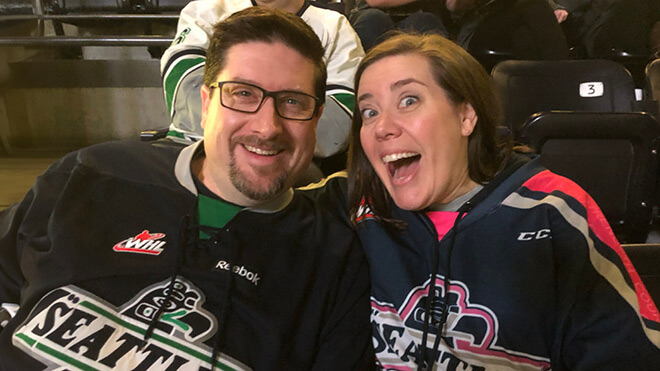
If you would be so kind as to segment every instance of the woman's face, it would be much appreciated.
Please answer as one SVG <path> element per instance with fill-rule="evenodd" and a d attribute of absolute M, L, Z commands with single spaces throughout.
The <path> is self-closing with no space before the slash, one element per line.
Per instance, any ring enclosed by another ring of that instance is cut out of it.
<path fill-rule="evenodd" d="M 469 136 L 476 124 L 477 118 L 472 106 L 467 103 L 455 105 L 449 100 L 444 90 L 436 83 L 426 58 L 415 54 L 389 56 L 372 64 L 362 74 L 357 94 L 358 100 L 358 114 L 362 116 L 363 123 L 360 133 L 360 140 L 368 159 L 395 202 L 400 208 L 408 210 L 420 210 L 435 204 L 446 203 L 464 194 L 476 185 L 468 176 L 467 144 Z"/>

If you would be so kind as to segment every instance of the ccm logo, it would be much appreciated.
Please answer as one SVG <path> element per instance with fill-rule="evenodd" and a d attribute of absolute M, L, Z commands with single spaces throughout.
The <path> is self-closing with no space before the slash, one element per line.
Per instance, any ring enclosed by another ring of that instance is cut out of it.
<path fill-rule="evenodd" d="M 549 229 L 541 229 L 541 230 L 530 232 L 521 232 L 518 238 L 519 241 L 527 241 L 544 239 L 550 237 L 550 234 L 551 230 Z"/>

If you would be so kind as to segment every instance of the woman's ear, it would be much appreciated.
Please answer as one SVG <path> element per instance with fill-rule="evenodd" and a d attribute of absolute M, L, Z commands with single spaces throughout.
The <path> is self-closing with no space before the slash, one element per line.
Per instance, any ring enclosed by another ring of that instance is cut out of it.
<path fill-rule="evenodd" d="M 470 103 L 465 102 L 461 106 L 461 134 L 466 137 L 470 135 L 473 131 L 475 127 L 478 120 L 478 117 L 474 109 Z"/>

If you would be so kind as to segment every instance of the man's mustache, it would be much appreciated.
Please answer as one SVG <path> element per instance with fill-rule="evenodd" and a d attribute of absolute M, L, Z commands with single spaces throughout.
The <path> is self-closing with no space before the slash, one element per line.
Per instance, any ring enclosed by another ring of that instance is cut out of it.
<path fill-rule="evenodd" d="M 289 143 L 285 141 L 280 138 L 265 139 L 256 135 L 241 135 L 232 138 L 230 142 L 232 148 L 239 144 L 252 146 L 264 149 L 281 151 L 290 149 Z"/>

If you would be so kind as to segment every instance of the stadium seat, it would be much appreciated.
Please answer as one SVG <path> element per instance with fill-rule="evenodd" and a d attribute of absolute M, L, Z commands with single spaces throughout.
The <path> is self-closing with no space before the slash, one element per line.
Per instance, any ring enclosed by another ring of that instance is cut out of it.
<path fill-rule="evenodd" d="M 660 244 L 631 244 L 627 245 L 621 245 L 630 259 L 652 298 L 656 306 L 660 305 Z"/>
<path fill-rule="evenodd" d="M 612 61 L 598 60 L 532 61 L 523 61 L 507 60 L 496 65 L 491 74 L 498 94 L 503 104 L 505 124 L 510 128 L 515 139 L 519 138 L 521 125 L 533 114 L 541 111 L 559 110 L 601 112 L 631 112 L 635 99 L 634 84 L 630 74 L 624 67 Z"/>
<path fill-rule="evenodd" d="M 657 156 L 660 125 L 649 113 L 600 113 L 552 111 L 534 115 L 523 127 L 523 138 L 528 140 L 529 145 L 540 155 L 543 165 L 554 172 L 572 179 L 588 192 L 600 207 L 618 238 L 622 243 L 639 243 L 645 241 L 649 231 L 656 183 L 658 176 Z"/>
<path fill-rule="evenodd" d="M 33 0 L 3 0 L 0 4 L 0 16 L 13 15 L 29 15 L 34 14 L 33 7 Z"/>
<path fill-rule="evenodd" d="M 652 113 L 660 122 L 660 58 L 649 63 L 645 68 L 645 101 L 649 112 Z"/>
<path fill-rule="evenodd" d="M 647 95 L 650 98 L 656 101 L 660 101 L 660 58 L 651 62 L 647 65 L 645 70 Z"/>

